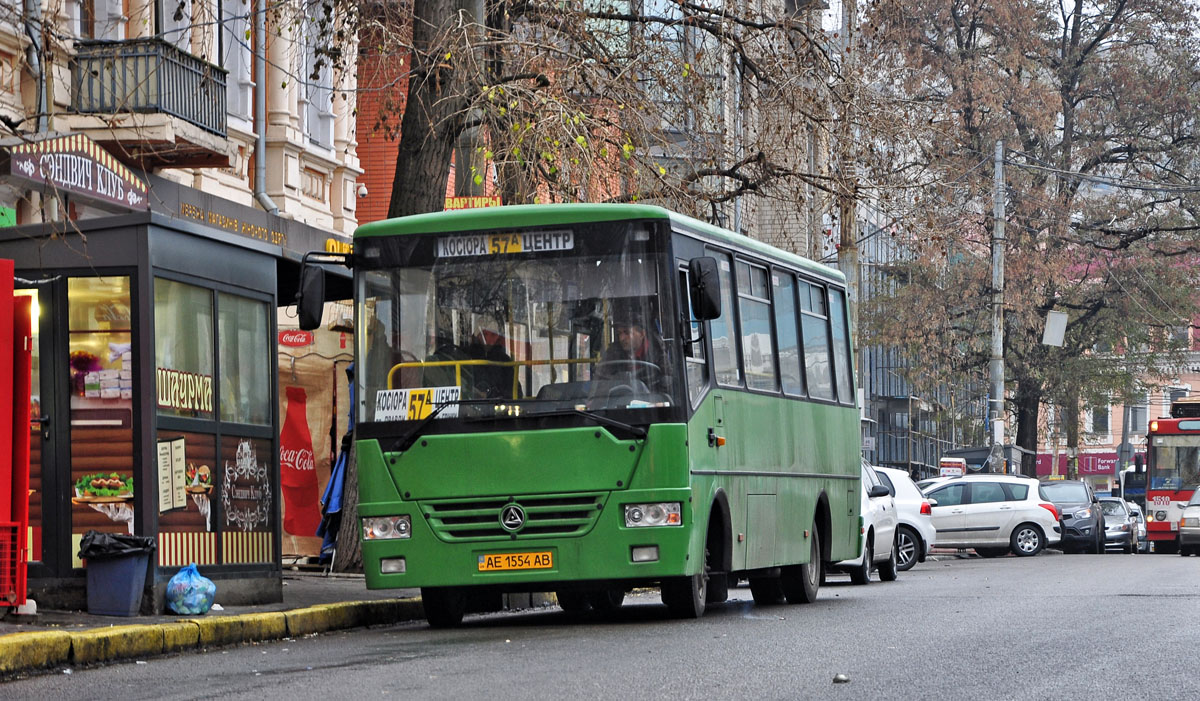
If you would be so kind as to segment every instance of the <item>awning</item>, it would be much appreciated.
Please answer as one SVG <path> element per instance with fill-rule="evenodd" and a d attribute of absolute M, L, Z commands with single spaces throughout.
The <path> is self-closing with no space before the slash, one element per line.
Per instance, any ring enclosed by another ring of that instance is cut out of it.
<path fill-rule="evenodd" d="M 0 178 L 22 190 L 30 189 L 49 194 L 65 195 L 86 200 L 90 205 L 116 212 L 149 210 L 148 185 L 144 180 L 84 134 L 46 134 L 0 140 Z"/>

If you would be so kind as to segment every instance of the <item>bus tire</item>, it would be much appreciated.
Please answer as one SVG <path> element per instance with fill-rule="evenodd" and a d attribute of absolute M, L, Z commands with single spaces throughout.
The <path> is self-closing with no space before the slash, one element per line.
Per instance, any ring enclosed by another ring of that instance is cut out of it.
<path fill-rule="evenodd" d="M 816 600 L 819 589 L 824 580 L 824 569 L 821 556 L 820 541 L 815 523 L 811 531 L 809 562 L 802 564 L 783 568 L 781 575 L 781 581 L 786 600 L 791 604 L 807 604 L 812 603 Z"/>
<path fill-rule="evenodd" d="M 615 588 L 613 589 L 604 589 L 587 593 L 587 599 L 592 609 L 599 613 L 606 613 L 614 611 L 618 609 L 622 606 L 626 593 L 624 589 Z"/>
<path fill-rule="evenodd" d="M 888 582 L 895 581 L 898 577 L 898 541 L 894 538 L 889 559 L 878 567 L 878 571 L 880 580 Z"/>
<path fill-rule="evenodd" d="M 707 594 L 706 603 L 711 604 L 723 603 L 728 599 L 729 579 L 727 573 L 716 573 L 710 572 L 707 585 Z"/>
<path fill-rule="evenodd" d="M 421 597 L 426 618 L 431 628 L 450 628 L 460 626 L 466 609 L 466 594 L 461 588 L 449 587 L 421 587 Z"/>
<path fill-rule="evenodd" d="M 706 580 L 704 573 L 694 575 L 664 579 L 660 585 L 661 597 L 673 616 L 680 618 L 700 618 L 705 611 L 707 591 Z"/>
<path fill-rule="evenodd" d="M 780 576 L 756 577 L 749 579 L 749 585 L 754 602 L 758 606 L 768 606 L 782 604 L 785 600 L 785 592 Z"/>
<path fill-rule="evenodd" d="M 865 585 L 870 583 L 870 573 L 872 564 L 873 554 L 872 540 L 873 534 L 868 532 L 864 546 L 861 565 L 855 567 L 849 572 L 852 583 L 856 585 Z"/>
<path fill-rule="evenodd" d="M 582 591 L 565 590 L 555 592 L 559 607 L 566 613 L 571 614 L 580 614 L 588 611 L 591 606 L 587 593 Z"/>

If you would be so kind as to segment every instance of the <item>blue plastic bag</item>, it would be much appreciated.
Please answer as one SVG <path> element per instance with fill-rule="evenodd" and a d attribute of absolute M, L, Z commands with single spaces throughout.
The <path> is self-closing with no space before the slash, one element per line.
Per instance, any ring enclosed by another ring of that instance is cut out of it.
<path fill-rule="evenodd" d="M 214 601 L 216 588 L 213 582 L 199 573 L 194 562 L 182 569 L 169 580 L 166 591 L 166 598 L 169 609 L 178 614 L 197 615 L 206 613 L 211 607 Z"/>

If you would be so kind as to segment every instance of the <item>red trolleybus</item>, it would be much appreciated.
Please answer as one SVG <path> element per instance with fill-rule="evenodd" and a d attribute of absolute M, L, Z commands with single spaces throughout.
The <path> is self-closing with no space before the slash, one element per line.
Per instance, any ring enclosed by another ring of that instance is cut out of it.
<path fill-rule="evenodd" d="M 1200 398 L 1184 398 L 1173 402 L 1169 416 L 1151 421 L 1147 437 L 1147 476 L 1145 513 L 1147 522 L 1148 537 L 1156 552 L 1178 553 L 1178 526 L 1181 512 L 1200 482 Z"/>

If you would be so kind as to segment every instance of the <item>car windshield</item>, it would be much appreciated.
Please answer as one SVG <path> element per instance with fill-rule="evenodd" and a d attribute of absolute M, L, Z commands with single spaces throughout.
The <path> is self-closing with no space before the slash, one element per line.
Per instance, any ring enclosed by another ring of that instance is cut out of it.
<path fill-rule="evenodd" d="M 358 298 L 357 323 L 362 327 L 359 416 L 364 422 L 425 418 L 427 405 L 452 405 L 434 418 L 528 416 L 545 412 L 630 410 L 646 415 L 649 409 L 680 406 L 682 364 L 673 319 L 661 295 L 666 267 L 660 241 L 647 223 L 614 222 L 579 225 L 566 229 L 366 238 L 356 244 Z"/>
<path fill-rule="evenodd" d="M 1054 503 L 1064 503 L 1081 502 L 1085 503 L 1090 501 L 1087 489 L 1082 483 L 1074 482 L 1047 482 L 1039 486 L 1044 497 Z"/>
<path fill-rule="evenodd" d="M 1123 504 L 1117 501 L 1102 500 L 1100 504 L 1102 510 L 1105 515 L 1125 516 L 1127 513 Z"/>
<path fill-rule="evenodd" d="M 1200 490 L 1198 490 L 1193 493 L 1187 504 L 1189 506 L 1200 505 Z"/>

